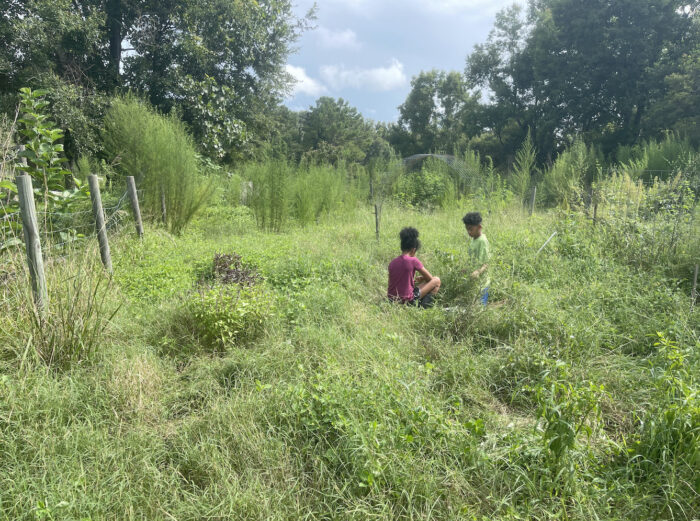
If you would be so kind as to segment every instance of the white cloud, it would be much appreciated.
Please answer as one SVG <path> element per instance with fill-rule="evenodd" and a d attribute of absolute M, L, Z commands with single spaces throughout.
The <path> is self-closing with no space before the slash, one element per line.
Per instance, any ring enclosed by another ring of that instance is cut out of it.
<path fill-rule="evenodd" d="M 490 16 L 504 7 L 519 2 L 514 2 L 514 0 L 432 0 L 429 2 L 419 2 L 416 8 L 423 7 L 430 11 L 442 14 L 457 14 L 461 13 L 475 15 L 486 15 Z M 524 3 L 522 0 L 518 3 Z"/>
<path fill-rule="evenodd" d="M 403 64 L 394 58 L 389 66 L 366 69 L 355 68 L 351 69 L 347 68 L 343 65 L 329 65 L 321 67 L 321 76 L 325 83 L 334 89 L 340 89 L 346 87 L 351 87 L 359 89 L 367 89 L 375 91 L 388 91 L 397 89 L 406 85 L 408 80 L 404 70 Z"/>
<path fill-rule="evenodd" d="M 367 18 L 372 18 L 379 12 L 389 13 L 398 10 L 416 13 L 419 17 L 421 13 L 447 15 L 467 14 L 474 16 L 486 15 L 491 16 L 500 9 L 514 3 L 526 4 L 526 0 L 400 0 L 324 0 L 324 5 L 333 5 L 353 12 Z"/>
<path fill-rule="evenodd" d="M 326 47 L 336 48 L 359 49 L 361 45 L 357 39 L 357 34 L 349 28 L 342 31 L 334 31 L 322 26 L 318 28 L 318 33 L 321 44 Z"/>
<path fill-rule="evenodd" d="M 286 70 L 296 81 L 296 82 L 292 90 L 292 95 L 303 94 L 307 94 L 313 96 L 319 96 L 327 91 L 326 87 L 321 83 L 314 79 L 308 76 L 304 68 L 286 64 Z"/>

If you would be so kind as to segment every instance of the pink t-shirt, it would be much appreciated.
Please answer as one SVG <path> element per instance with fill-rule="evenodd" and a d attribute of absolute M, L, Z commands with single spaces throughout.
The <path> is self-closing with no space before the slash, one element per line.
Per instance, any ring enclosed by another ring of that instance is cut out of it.
<path fill-rule="evenodd" d="M 389 274 L 387 294 L 389 298 L 407 301 L 413 299 L 414 283 L 414 275 L 416 270 L 423 269 L 423 265 L 416 257 L 412 257 L 408 255 L 402 255 L 392 260 L 388 267 Z"/>

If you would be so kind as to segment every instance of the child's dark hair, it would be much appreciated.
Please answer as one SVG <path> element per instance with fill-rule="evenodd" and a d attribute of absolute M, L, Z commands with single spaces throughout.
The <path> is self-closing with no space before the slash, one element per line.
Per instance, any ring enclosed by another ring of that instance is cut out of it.
<path fill-rule="evenodd" d="M 474 226 L 482 224 L 482 215 L 478 212 L 468 212 L 463 218 L 463 223 L 467 226 Z"/>
<path fill-rule="evenodd" d="M 419 234 L 418 229 L 411 227 L 406 227 L 400 231 L 399 235 L 401 242 L 401 250 L 404 252 L 411 250 L 415 248 L 416 250 L 420 249 L 421 244 L 418 238 Z"/>

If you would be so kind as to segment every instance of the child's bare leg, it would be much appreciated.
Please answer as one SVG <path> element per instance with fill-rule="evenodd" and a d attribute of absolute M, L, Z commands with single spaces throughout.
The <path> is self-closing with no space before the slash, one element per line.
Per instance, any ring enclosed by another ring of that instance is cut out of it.
<path fill-rule="evenodd" d="M 419 284 L 420 294 L 419 298 L 423 298 L 426 294 L 436 294 L 440 288 L 441 282 L 439 277 L 434 277 L 429 281 L 423 284 Z"/>

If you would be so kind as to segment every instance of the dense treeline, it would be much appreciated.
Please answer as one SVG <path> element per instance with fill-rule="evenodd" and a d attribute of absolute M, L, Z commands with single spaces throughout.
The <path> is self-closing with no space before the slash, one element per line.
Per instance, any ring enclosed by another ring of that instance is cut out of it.
<path fill-rule="evenodd" d="M 486 43 L 478 45 L 467 57 L 464 74 L 436 71 L 424 72 L 413 79 L 411 92 L 402 106 L 399 122 L 390 134 L 390 142 L 404 154 L 437 149 L 448 151 L 469 146 L 491 156 L 500 164 L 509 163 L 529 132 L 542 162 L 552 158 L 576 137 L 599 147 L 605 156 L 613 155 L 619 145 L 631 145 L 650 138 L 659 138 L 665 130 L 674 130 L 685 135 L 696 145 L 700 142 L 700 113 L 697 108 L 700 67 L 700 27 L 697 8 L 684 1 L 597 0 L 583 3 L 573 0 L 539 0 L 530 2 L 527 10 L 515 5 L 499 13 Z"/>
<path fill-rule="evenodd" d="M 0 1 L 0 92 L 3 110 L 13 113 L 19 87 L 48 88 L 53 119 L 66 131 L 64 140 L 67 157 L 74 162 L 82 155 L 109 160 L 98 135 L 113 94 L 134 91 L 163 113 L 176 112 L 195 139 L 203 155 L 218 163 L 233 163 L 241 159 L 271 156 L 306 163 L 368 162 L 388 155 L 390 146 L 398 156 L 437 151 L 460 154 L 469 148 L 491 158 L 497 167 L 510 167 L 529 133 L 539 166 L 551 161 L 577 138 L 597 148 L 604 158 L 616 159 L 618 148 L 660 138 L 670 129 L 697 146 L 700 142 L 700 23 L 697 6 L 684 0 L 597 0 L 583 4 L 574 0 L 531 0 L 526 8 L 515 4 L 499 13 L 489 37 L 467 54 L 465 71 L 424 71 L 415 77 L 396 124 L 374 124 L 343 100 L 323 97 L 306 111 L 294 112 L 279 104 L 292 81 L 283 68 L 296 40 L 313 21 L 313 11 L 302 18 L 295 17 L 289 0 L 176 2 L 137 2 L 133 0 L 35 1 Z"/>
<path fill-rule="evenodd" d="M 54 117 L 60 125 L 72 130 L 66 138 L 69 160 L 85 153 L 101 153 L 100 147 L 94 144 L 106 104 L 114 93 L 127 90 L 137 92 L 162 112 L 178 111 L 204 152 L 213 159 L 230 161 L 256 147 L 274 131 L 277 122 L 267 116 L 269 108 L 277 105 L 292 81 L 284 68 L 292 45 L 313 18 L 313 11 L 303 18 L 295 17 L 289 0 L 269 0 L 237 2 L 225 0 L 147 2 L 131 0 L 31 1 L 3 0 L 0 4 L 0 92 L 5 111 L 14 111 L 18 88 L 25 86 L 51 89 L 55 98 L 73 101 L 66 104 L 54 103 Z"/>

